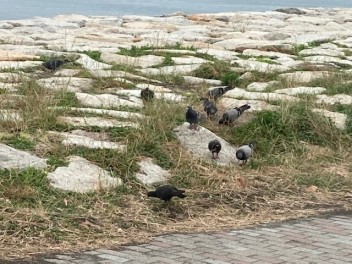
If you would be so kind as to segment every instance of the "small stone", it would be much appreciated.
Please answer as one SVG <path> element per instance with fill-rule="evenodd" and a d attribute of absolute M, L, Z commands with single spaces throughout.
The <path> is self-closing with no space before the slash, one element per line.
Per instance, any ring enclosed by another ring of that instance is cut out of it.
<path fill-rule="evenodd" d="M 346 129 L 347 115 L 343 113 L 341 113 L 329 111 L 325 109 L 321 109 L 315 108 L 316 109 L 312 109 L 312 111 L 323 115 L 324 116 L 328 118 L 333 122 L 336 127 L 343 130 L 344 129 Z"/>
<path fill-rule="evenodd" d="M 184 79 L 186 83 L 191 84 L 199 84 L 206 83 L 206 84 L 218 86 L 222 84 L 223 83 L 219 80 L 209 79 L 200 78 L 198 77 L 188 76 L 183 76 Z"/>
<path fill-rule="evenodd" d="M 76 156 L 71 156 L 69 159 L 69 165 L 66 167 L 59 167 L 54 171 L 48 174 L 48 178 L 52 186 L 62 190 L 83 193 L 101 190 L 101 189 L 114 188 L 123 184 L 121 178 L 111 177 L 109 172 L 93 164 L 87 160 L 83 158 Z"/>
<path fill-rule="evenodd" d="M 234 88 L 226 93 L 224 96 L 227 97 L 238 98 L 242 98 L 255 100 L 276 101 L 299 101 L 299 99 L 295 97 L 287 95 L 275 93 L 257 92 L 249 92 L 243 89 L 239 88 Z"/>
<path fill-rule="evenodd" d="M 272 64 L 267 63 L 263 62 L 255 61 L 245 60 L 239 59 L 241 60 L 235 60 L 230 63 L 234 63 L 248 71 L 270 72 L 282 72 L 290 70 L 290 68 L 282 65 Z"/>
<path fill-rule="evenodd" d="M 317 188 L 319 187 L 312 185 L 306 188 L 306 192 L 314 193 L 315 192 L 319 189 Z"/>
<path fill-rule="evenodd" d="M 352 96 L 345 94 L 338 94 L 331 96 L 326 95 L 322 94 L 323 95 L 319 95 L 315 96 L 317 97 L 316 103 L 321 104 L 328 104 L 333 105 L 336 103 L 338 103 L 344 105 L 351 105 L 352 103 Z"/>
<path fill-rule="evenodd" d="M 99 70 L 108 69 L 112 67 L 112 65 L 107 64 L 96 61 L 85 54 L 81 54 L 80 57 L 77 61 L 75 62 L 80 64 L 85 68 L 91 70 Z"/>

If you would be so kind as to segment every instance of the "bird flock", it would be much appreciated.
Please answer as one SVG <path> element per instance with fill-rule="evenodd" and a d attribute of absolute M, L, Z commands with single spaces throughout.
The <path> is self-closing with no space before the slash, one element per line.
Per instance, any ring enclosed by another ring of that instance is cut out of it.
<path fill-rule="evenodd" d="M 217 86 L 209 89 L 207 93 L 207 97 L 201 97 L 200 100 L 203 101 L 203 109 L 209 119 L 213 119 L 218 111 L 215 101 L 221 96 L 233 88 L 229 86 Z M 185 190 L 180 190 L 173 186 L 169 185 L 164 185 L 159 187 L 154 191 L 149 191 L 147 194 L 148 197 L 156 197 L 166 202 L 170 201 L 173 197 L 186 198 Z M 227 110 L 222 114 L 222 118 L 218 120 L 218 125 L 233 125 L 236 120 L 247 110 L 251 108 L 249 104 L 244 104 L 244 105 Z M 252 154 L 255 143 L 254 141 L 241 146 L 236 150 L 235 157 L 240 161 L 242 161 L 241 165 L 245 165 Z M 200 113 L 192 108 L 192 106 L 187 106 L 185 117 L 186 121 L 190 124 L 188 128 L 194 132 L 198 130 L 198 125 L 200 118 Z M 222 148 L 221 142 L 217 139 L 213 139 L 208 144 L 208 148 L 212 155 L 212 159 L 219 159 L 219 154 Z M 147 88 L 141 90 L 141 98 L 146 101 L 151 101 L 155 97 L 153 91 Z"/>
<path fill-rule="evenodd" d="M 203 103 L 203 109 L 209 119 L 213 119 L 218 111 L 215 101 L 234 87 L 228 86 L 218 86 L 216 87 L 211 87 L 206 94 L 206 97 L 199 98 Z M 155 197 L 165 201 L 166 202 L 170 201 L 173 197 L 186 198 L 185 190 L 180 190 L 170 185 L 164 185 L 159 187 L 154 191 L 149 191 L 147 194 L 148 197 Z M 222 114 L 222 118 L 218 122 L 219 125 L 233 125 L 234 123 L 246 110 L 250 109 L 250 105 L 244 103 L 244 105 L 227 110 Z M 242 165 L 246 164 L 252 154 L 255 143 L 254 141 L 247 144 L 240 146 L 236 151 L 235 155 L 238 160 L 242 161 Z M 198 125 L 200 113 L 192 108 L 193 107 L 188 105 L 185 116 L 186 121 L 190 124 L 189 129 L 196 131 L 198 130 Z M 208 144 L 208 148 L 212 155 L 212 159 L 219 159 L 219 154 L 222 148 L 221 143 L 218 139 L 213 139 Z M 42 66 L 51 71 L 54 71 L 62 65 L 71 61 L 65 59 L 61 60 L 57 59 L 53 59 L 43 63 Z M 154 92 L 147 87 L 147 88 L 141 90 L 140 96 L 145 101 L 152 101 L 155 97 Z"/>

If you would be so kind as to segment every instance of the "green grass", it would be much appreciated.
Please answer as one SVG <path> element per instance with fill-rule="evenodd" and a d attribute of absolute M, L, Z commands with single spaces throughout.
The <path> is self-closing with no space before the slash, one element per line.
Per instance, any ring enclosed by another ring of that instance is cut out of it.
<path fill-rule="evenodd" d="M 341 176 L 336 175 L 327 173 L 315 173 L 303 172 L 303 173 L 295 175 L 294 178 L 294 182 L 298 184 L 298 185 L 311 186 L 313 185 L 319 188 L 333 190 L 335 191 L 348 190 L 348 186 L 352 186 L 352 179 Z"/>
<path fill-rule="evenodd" d="M 310 144 L 319 145 L 332 148 L 346 144 L 350 138 L 345 131 L 341 131 L 334 127 L 329 119 L 325 118 L 318 114 L 312 112 L 308 106 L 307 102 L 302 102 L 297 104 L 281 105 L 279 111 L 263 111 L 258 113 L 250 122 L 239 127 L 234 128 L 229 140 L 235 144 L 240 144 L 247 143 L 254 140 L 257 141 L 257 151 L 259 156 L 265 159 L 269 159 L 274 155 L 279 155 L 285 153 L 294 152 L 298 155 L 302 155 L 304 150 L 299 142 L 306 142 Z"/>
<path fill-rule="evenodd" d="M 91 50 L 87 50 L 89 51 L 83 51 L 82 53 L 86 54 L 87 55 L 91 58 L 97 61 L 100 61 L 101 53 L 101 51 Z"/>
<path fill-rule="evenodd" d="M 54 99 L 57 100 L 56 106 L 61 107 L 80 107 L 81 105 L 77 98 L 76 97 L 74 92 L 68 92 L 62 91 L 60 92 L 59 92 L 55 95 Z"/>
<path fill-rule="evenodd" d="M 3 139 L 3 143 L 7 144 L 17 149 L 24 150 L 31 150 L 34 148 L 35 144 L 30 138 L 20 135 L 14 135 L 10 137 Z"/>
<path fill-rule="evenodd" d="M 337 73 L 336 74 L 332 74 L 327 76 L 323 78 L 316 79 L 306 84 L 307 86 L 318 87 L 322 87 L 326 88 L 325 94 L 331 95 L 338 94 L 345 94 L 352 95 L 352 76 L 347 74 L 343 74 Z"/>

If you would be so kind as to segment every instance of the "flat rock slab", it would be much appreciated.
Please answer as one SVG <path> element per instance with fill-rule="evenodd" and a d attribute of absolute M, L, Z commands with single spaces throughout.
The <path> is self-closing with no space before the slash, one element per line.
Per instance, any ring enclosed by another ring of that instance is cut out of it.
<path fill-rule="evenodd" d="M 80 54 L 80 58 L 75 61 L 80 64 L 85 68 L 89 70 L 99 70 L 108 69 L 112 67 L 112 65 L 107 64 L 96 61 L 88 56 L 89 55 L 84 54 Z"/>
<path fill-rule="evenodd" d="M 61 144 L 68 146 L 81 146 L 86 147 L 92 149 L 113 149 L 120 150 L 120 151 L 124 150 L 126 146 L 115 142 L 100 140 L 95 139 L 86 135 L 82 135 L 81 131 L 78 135 L 75 131 L 69 132 L 58 132 L 50 131 L 49 133 L 53 135 L 56 135 L 62 138 Z"/>
<path fill-rule="evenodd" d="M 274 64 L 271 64 L 263 62 L 258 61 L 244 60 L 235 60 L 230 63 L 235 63 L 240 67 L 245 68 L 243 69 L 251 71 L 268 72 L 282 72 L 290 70 L 290 68 L 286 66 Z"/>
<path fill-rule="evenodd" d="M 249 92 L 243 89 L 239 88 L 234 88 L 226 93 L 224 96 L 227 97 L 238 98 L 242 98 L 255 100 L 274 101 L 298 101 L 299 99 L 295 97 L 287 95 L 275 93 L 257 92 Z"/>
<path fill-rule="evenodd" d="M 175 128 L 174 132 L 183 147 L 184 147 L 189 151 L 196 156 L 209 162 L 213 162 L 222 165 L 238 164 L 238 161 L 235 155 L 236 151 L 236 148 L 209 130 L 203 127 L 198 126 L 199 130 L 196 131 L 189 129 L 189 123 L 186 122 L 180 126 Z M 221 142 L 222 148 L 219 154 L 219 159 L 212 159 L 212 155 L 208 148 L 208 142 L 215 139 L 217 139 Z"/>
<path fill-rule="evenodd" d="M 343 113 L 341 113 L 329 111 L 325 109 L 320 109 L 314 108 L 316 109 L 312 109 L 312 111 L 323 115 L 331 120 L 337 128 L 342 129 L 342 130 L 346 128 L 347 115 Z"/>
<path fill-rule="evenodd" d="M 183 64 L 198 64 L 207 63 L 211 63 L 211 61 L 196 57 L 192 56 L 184 56 L 180 57 L 172 57 L 172 61 L 176 64 L 182 65 Z"/>
<path fill-rule="evenodd" d="M 98 166 L 93 164 L 87 160 L 81 157 L 75 156 L 71 156 L 69 159 L 69 163 L 68 167 L 58 167 L 55 171 L 48 174 L 48 178 L 50 182 L 53 187 L 63 190 L 81 193 L 96 191 L 103 189 L 113 188 L 122 185 L 122 180 L 119 178 L 112 177 L 108 171 L 104 170 Z"/>
<path fill-rule="evenodd" d="M 124 106 L 130 107 L 141 108 L 143 107 L 143 101 L 141 100 L 137 101 L 133 98 L 129 98 L 130 100 L 123 99 L 115 95 L 109 94 L 95 94 L 95 95 L 84 93 L 76 93 L 77 98 L 82 104 L 86 106 L 97 107 L 108 108 Z"/>
<path fill-rule="evenodd" d="M 320 87 L 305 87 L 301 86 L 303 87 L 298 87 L 279 89 L 274 91 L 275 93 L 291 95 L 304 94 L 312 94 L 310 95 L 318 94 L 322 93 L 326 91 L 326 88 Z"/>
<path fill-rule="evenodd" d="M 40 61 L 0 61 L 0 69 L 10 69 L 8 68 L 17 69 L 21 69 L 29 67 L 35 67 L 40 65 L 44 62 Z"/>
<path fill-rule="evenodd" d="M 0 168 L 5 169 L 25 169 L 29 167 L 39 168 L 37 169 L 45 168 L 47 167 L 46 160 L 38 157 L 29 153 L 29 152 L 24 151 L 13 148 L 4 144 L 0 144 Z"/>
<path fill-rule="evenodd" d="M 331 73 L 327 71 L 295 71 L 297 72 L 289 73 L 284 73 L 279 75 L 280 78 L 286 79 L 287 82 L 301 83 L 305 83 L 310 82 L 317 79 L 324 78 L 328 77 Z"/>
<path fill-rule="evenodd" d="M 136 87 L 140 89 L 143 89 L 148 88 L 153 91 L 156 92 L 172 92 L 172 90 L 168 88 L 166 88 L 160 85 L 156 85 L 145 83 L 139 83 L 135 85 L 137 86 Z"/>
<path fill-rule="evenodd" d="M 201 49 L 197 49 L 197 53 L 206 54 L 216 57 L 217 59 L 230 61 L 233 60 L 238 59 L 237 55 L 241 54 L 237 52 L 220 49 L 207 48 L 203 48 Z"/>
<path fill-rule="evenodd" d="M 247 86 L 247 90 L 252 91 L 262 92 L 263 91 L 272 85 L 274 85 L 278 83 L 277 81 L 272 81 L 268 82 L 254 82 L 250 84 Z"/>
<path fill-rule="evenodd" d="M 352 103 L 352 96 L 345 94 L 338 94 L 331 96 L 326 95 L 322 94 L 323 95 L 318 95 L 316 96 L 317 98 L 316 102 L 320 104 L 326 104 L 335 105 L 333 104 L 339 103 L 345 105 L 351 105 Z"/>
<path fill-rule="evenodd" d="M 223 83 L 220 80 L 208 79 L 196 77 L 190 76 L 183 76 L 184 79 L 186 83 L 191 84 L 203 84 L 203 83 L 211 85 L 220 85 Z"/>
<path fill-rule="evenodd" d="M 63 90 L 71 92 L 81 92 L 82 90 L 89 89 L 92 85 L 92 79 L 85 78 L 71 77 L 50 77 L 52 78 L 38 79 L 37 83 L 47 89 L 53 90 L 55 91 L 59 91 Z"/>
<path fill-rule="evenodd" d="M 186 74 L 191 72 L 194 70 L 198 69 L 202 64 L 187 64 L 189 65 L 184 65 L 166 66 L 158 68 L 149 68 L 141 69 L 140 71 L 145 74 L 159 75 L 162 74 L 168 75 L 169 74 Z"/>
<path fill-rule="evenodd" d="M 165 93 L 155 92 L 155 98 L 158 99 L 167 100 L 165 101 L 181 102 L 183 98 L 183 96 L 172 93 Z M 121 95 L 128 95 L 137 97 L 141 97 L 141 90 L 132 90 L 122 89 L 124 90 L 119 90 L 115 92 L 116 94 Z"/>
<path fill-rule="evenodd" d="M 143 159 L 137 163 L 140 167 L 140 171 L 135 175 L 138 180 L 142 183 L 146 185 L 150 185 L 161 182 L 166 182 L 168 177 L 170 176 L 169 171 L 165 170 L 156 164 L 155 164 L 151 158 L 145 158 Z"/>
<path fill-rule="evenodd" d="M 114 63 L 133 66 L 133 67 L 137 67 L 146 68 L 161 64 L 164 60 L 164 56 L 147 55 L 136 57 L 129 56 L 110 53 L 105 53 L 105 52 L 101 54 L 101 59 L 106 62 L 110 63 Z"/>
<path fill-rule="evenodd" d="M 61 70 L 57 70 L 54 74 L 56 76 L 68 77 L 72 77 L 79 74 L 81 70 L 77 69 L 59 69 Z"/>
<path fill-rule="evenodd" d="M 99 127 L 129 127 L 138 128 L 139 126 L 140 125 L 132 122 L 126 122 L 120 121 L 113 119 L 108 119 L 100 117 L 66 117 L 62 116 L 58 118 L 58 122 L 62 122 L 73 126 L 82 127 L 94 126 Z"/>
<path fill-rule="evenodd" d="M 6 72 L 2 72 L 1 74 L 0 72 L 0 81 L 6 83 L 19 83 L 23 81 L 23 80 L 27 80 L 31 79 L 27 76 L 27 74 L 23 72 L 19 73 Z"/>
<path fill-rule="evenodd" d="M 90 108 L 86 108 L 66 107 L 54 107 L 54 109 L 62 109 L 66 110 L 82 112 L 99 114 L 102 115 L 106 115 L 118 118 L 133 119 L 137 119 L 146 117 L 143 114 L 125 111 L 110 110 L 104 109 Z"/>

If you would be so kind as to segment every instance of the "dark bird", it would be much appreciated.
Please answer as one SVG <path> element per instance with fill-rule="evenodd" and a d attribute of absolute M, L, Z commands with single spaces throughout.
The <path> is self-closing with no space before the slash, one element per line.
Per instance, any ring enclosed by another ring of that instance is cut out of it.
<path fill-rule="evenodd" d="M 206 112 L 208 117 L 210 116 L 214 116 L 216 114 L 217 110 L 217 108 L 214 102 L 212 102 L 207 98 L 201 98 L 202 101 L 203 99 L 203 103 L 204 111 Z"/>
<path fill-rule="evenodd" d="M 155 98 L 153 97 L 155 96 L 154 92 L 147 87 L 147 88 L 141 90 L 141 98 L 146 101 L 149 101 Z"/>
<path fill-rule="evenodd" d="M 218 87 L 213 87 L 209 88 L 208 92 L 207 93 L 208 97 L 213 98 L 215 100 L 230 90 L 234 89 L 234 87 L 228 86 L 216 86 Z"/>
<path fill-rule="evenodd" d="M 239 107 L 236 107 L 232 109 L 228 110 L 223 113 L 223 117 L 219 120 L 219 124 L 227 124 L 225 125 L 233 124 L 234 121 L 243 114 L 246 110 L 250 109 L 250 105 L 246 104 Z"/>
<path fill-rule="evenodd" d="M 55 70 L 59 67 L 65 63 L 70 62 L 67 60 L 50 60 L 48 61 L 43 63 L 42 65 L 46 68 L 50 70 Z"/>
<path fill-rule="evenodd" d="M 180 190 L 172 186 L 168 185 L 164 185 L 159 187 L 154 191 L 149 191 L 147 194 L 148 197 L 155 197 L 165 201 L 166 202 L 172 200 L 170 199 L 176 196 L 180 198 L 184 198 L 187 196 L 184 194 L 185 190 Z"/>
<path fill-rule="evenodd" d="M 253 152 L 253 147 L 254 149 L 255 142 L 252 142 L 246 145 L 240 146 L 236 151 L 236 158 L 241 161 L 243 161 L 242 165 L 243 164 L 246 164 L 248 159 L 249 159 Z"/>
<path fill-rule="evenodd" d="M 189 124 L 190 122 L 190 129 L 196 129 L 199 120 L 199 116 L 197 111 L 193 110 L 191 106 L 189 106 L 187 107 L 186 116 L 186 120 Z"/>
<path fill-rule="evenodd" d="M 210 150 L 212 154 L 212 158 L 215 159 L 214 153 L 215 154 L 216 152 L 216 158 L 218 158 L 219 153 L 221 150 L 221 146 L 222 148 L 220 141 L 216 139 L 211 141 L 210 141 L 208 145 L 209 152 Z"/>

